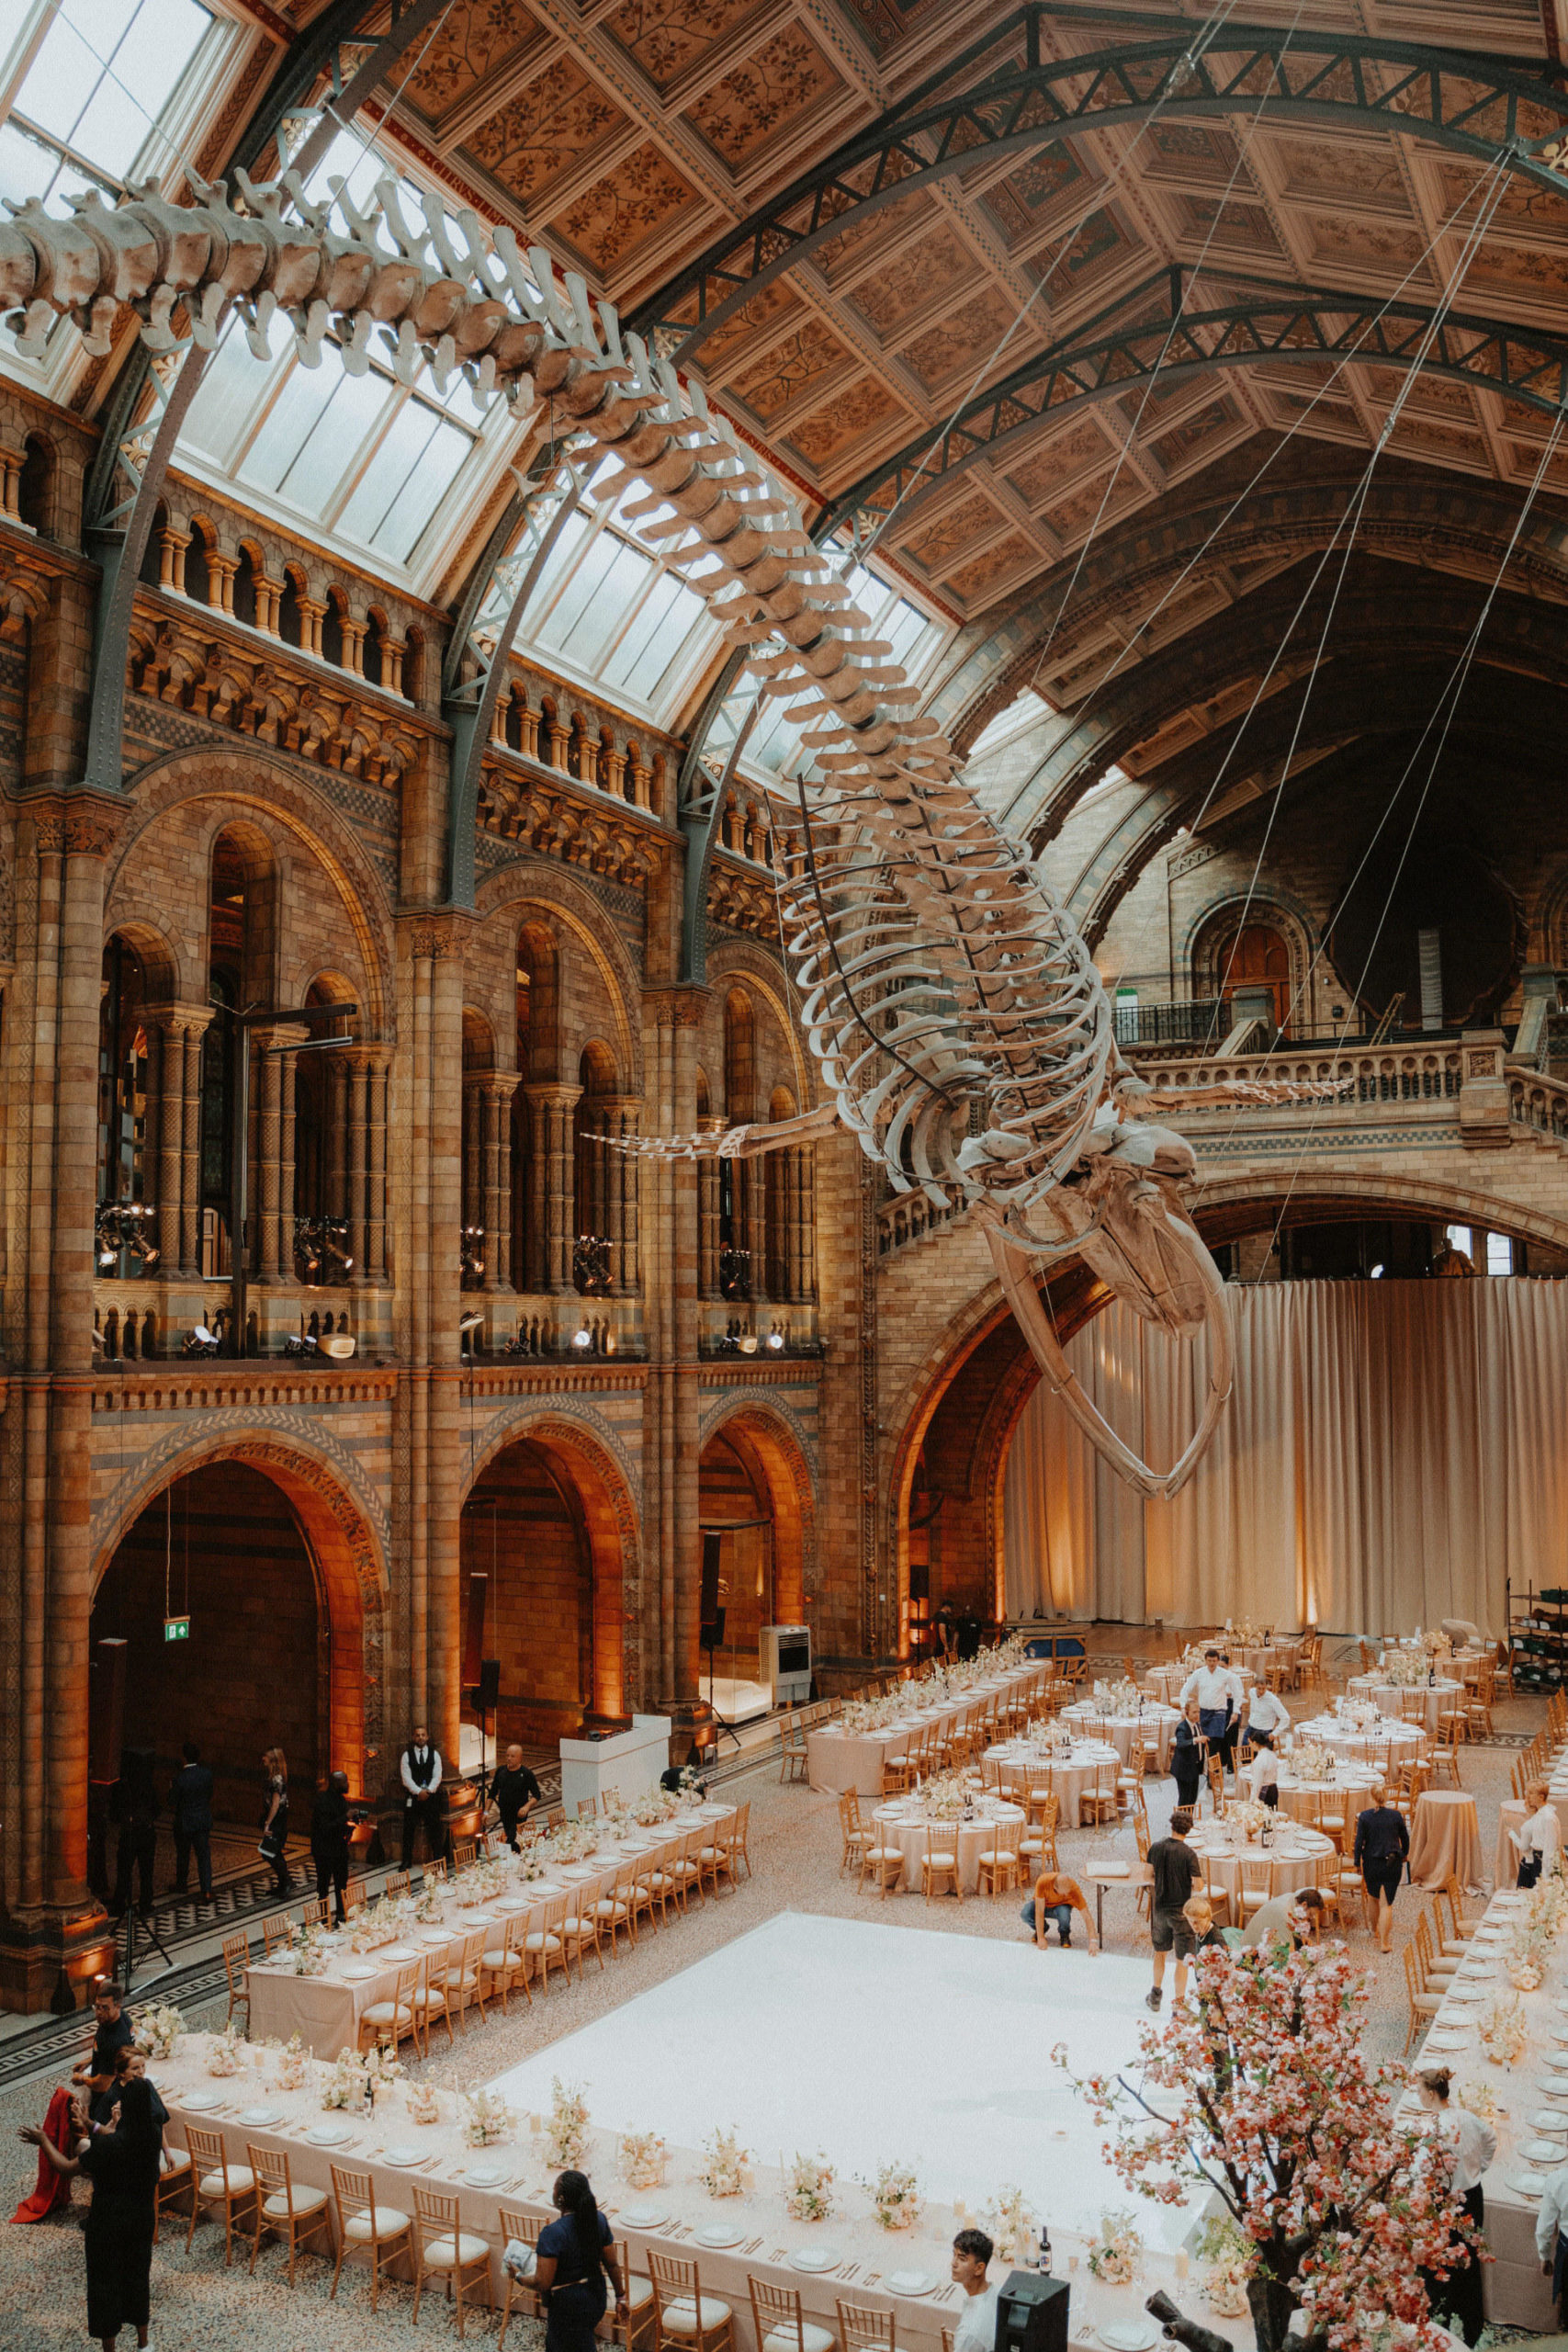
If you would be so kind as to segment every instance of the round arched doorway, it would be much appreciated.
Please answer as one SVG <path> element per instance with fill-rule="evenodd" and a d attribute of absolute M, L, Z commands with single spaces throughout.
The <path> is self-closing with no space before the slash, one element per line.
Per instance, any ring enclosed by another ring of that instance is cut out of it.
<path fill-rule="evenodd" d="M 104 1847 L 110 1792 L 127 1748 L 148 1760 L 161 1802 L 187 1740 L 195 1740 L 215 1777 L 214 1868 L 254 1872 L 264 1750 L 280 1746 L 288 1759 L 297 1826 L 329 1763 L 333 1721 L 333 1647 L 332 1616 L 316 1558 L 289 1499 L 273 1480 L 247 1462 L 226 1460 L 204 1464 L 175 1479 L 142 1509 L 118 1541 L 98 1580 L 90 1620 L 92 1872 L 96 1884 L 113 1877 L 114 1855 Z M 167 1883 L 174 1867 L 166 1838 L 160 1838 L 157 1883 Z M 355 1674 L 357 1659 L 339 1658 L 339 1679 Z"/>
<path fill-rule="evenodd" d="M 464 1715 L 478 1722 L 469 1694 L 478 1684 L 479 1659 L 491 1657 L 499 1662 L 499 1700 L 487 1728 L 498 1741 L 552 1746 L 562 1737 L 626 1721 L 623 1597 L 626 1535 L 609 1479 L 586 1449 L 561 1430 L 537 1429 L 506 1442 L 480 1470 L 464 1505 L 460 1530 Z"/>
<path fill-rule="evenodd" d="M 773 1695 L 761 1679 L 760 1636 L 764 1625 L 808 1622 L 807 1560 L 812 1546 L 814 1512 L 809 1472 L 795 1440 L 773 1416 L 756 1408 L 730 1414 L 709 1438 L 699 1459 L 698 1520 L 702 1534 L 703 1688 L 705 1696 L 712 1677 L 715 1711 L 728 1722 L 766 1712 Z"/>

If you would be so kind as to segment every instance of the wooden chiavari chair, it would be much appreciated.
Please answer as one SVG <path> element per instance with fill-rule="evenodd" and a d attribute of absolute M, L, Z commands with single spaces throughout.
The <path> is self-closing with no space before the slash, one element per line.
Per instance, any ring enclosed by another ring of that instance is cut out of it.
<path fill-rule="evenodd" d="M 416 2185 L 413 2197 L 414 2302 L 413 2322 L 417 2324 L 421 2297 L 427 2279 L 433 2276 L 443 2281 L 448 2294 L 455 2297 L 457 2335 L 461 2340 L 465 2332 L 465 2309 L 473 2286 L 482 2284 L 486 2307 L 493 2309 L 493 2294 L 491 2287 L 489 2242 L 481 2235 L 463 2230 L 457 2196 Z"/>
<path fill-rule="evenodd" d="M 405 2038 L 413 2038 L 418 2049 L 418 2028 L 415 2003 L 424 1965 L 423 1960 L 417 1960 L 397 1968 L 393 1996 L 370 2004 L 357 2018 L 356 2046 L 361 2052 L 383 2041 L 390 2041 L 395 2047 Z"/>
<path fill-rule="evenodd" d="M 388 1874 L 382 1891 L 385 1897 L 394 1897 L 407 1896 L 412 1891 L 412 1873 L 405 1870 Z M 427 1863 L 425 1872 L 427 1880 L 433 1865 Z M 445 1863 L 440 1866 L 445 1875 Z"/>
<path fill-rule="evenodd" d="M 758 2352 L 836 2352 L 836 2340 L 831 2331 L 805 2319 L 799 2290 L 772 2284 L 751 2274 L 748 2279 Z"/>
<path fill-rule="evenodd" d="M 1463 1787 L 1459 1757 L 1459 1746 L 1462 1732 L 1462 1723 L 1457 1712 L 1449 1720 L 1442 1738 L 1434 1747 L 1432 1760 L 1434 1785 L 1439 1773 L 1446 1774 L 1454 1788 Z"/>
<path fill-rule="evenodd" d="M 300 1915 L 301 1927 L 319 1927 L 324 1928 L 330 1925 L 330 1906 L 326 1897 L 310 1899 L 303 1905 Z"/>
<path fill-rule="evenodd" d="M 1009 1826 L 998 1821 L 994 1826 L 992 1839 L 988 1849 L 983 1849 L 979 1859 L 979 1891 L 994 1896 L 1018 1888 L 1021 1883 L 1022 1864 L 1020 1849 L 1022 1824 Z"/>
<path fill-rule="evenodd" d="M 400 2255 L 412 2255 L 412 2216 L 400 2209 L 375 2201 L 373 2174 L 332 2164 L 330 2167 L 337 2224 L 338 2250 L 330 2295 L 334 2300 L 344 2259 L 367 2258 L 370 2265 L 373 2312 L 377 2309 L 380 2275 L 386 2265 Z"/>
<path fill-rule="evenodd" d="M 547 1996 L 550 1967 L 555 1966 L 568 1983 L 567 1947 L 560 1930 L 569 1906 L 569 1898 L 563 1895 L 547 1900 L 542 1907 L 537 1928 L 525 1927 L 519 1948 L 524 1961 L 522 1981 L 531 2001 L 530 1980 L 536 1976 Z"/>
<path fill-rule="evenodd" d="M 1404 2053 L 1406 2057 L 1419 2032 L 1424 2033 L 1441 2006 L 1438 1995 L 1425 1989 L 1420 1981 L 1414 1942 L 1404 1946 L 1403 1958 L 1408 2005 L 1408 2024 Z"/>
<path fill-rule="evenodd" d="M 243 2005 L 246 2014 L 246 2030 L 249 2031 L 250 1998 L 247 1975 L 249 1949 L 247 1936 L 243 1930 L 223 1939 L 222 1953 L 228 1986 L 228 2007 L 225 2024 L 231 2023 L 236 2007 Z"/>
<path fill-rule="evenodd" d="M 655 2309 L 655 2352 L 663 2352 L 667 2344 L 679 2347 L 677 2352 L 734 2352 L 735 2339 L 731 2309 L 728 2301 L 703 2294 L 697 2263 L 674 2256 L 649 2245 L 648 2248 L 649 2271 Z"/>
<path fill-rule="evenodd" d="M 925 1833 L 925 1849 L 920 1860 L 921 1891 L 928 1903 L 949 1886 L 953 1896 L 961 1903 L 963 1898 L 959 1857 L 958 1824 L 928 1825 Z"/>
<path fill-rule="evenodd" d="M 510 1990 L 516 1986 L 524 1991 L 528 2007 L 533 2007 L 524 1945 L 528 1914 L 519 1913 L 508 1917 L 499 1944 L 486 1944 L 480 1954 L 479 1995 L 483 2014 L 483 2002 L 500 1994 L 503 2016 L 508 2013 Z"/>
<path fill-rule="evenodd" d="M 413 1998 L 416 2048 L 423 2044 L 423 2055 L 428 2060 L 432 2021 L 438 2018 L 445 2024 L 448 2036 L 449 2049 L 455 2045 L 446 1965 L 437 1966 L 428 1953 L 420 1963 L 420 1978 Z"/>
<path fill-rule="evenodd" d="M 503 2265 L 504 2296 L 496 2352 L 502 2352 L 515 2302 L 520 2304 L 526 2317 L 543 2317 L 538 2290 L 530 2278 L 520 2278 Z M 535 2249 L 543 2225 L 541 2219 L 503 2204 L 498 2206 L 498 2218 L 505 2246 L 514 2243 Z"/>
<path fill-rule="evenodd" d="M 367 1887 L 364 1878 L 349 1880 L 344 1889 L 344 1897 L 345 1915 L 364 1906 L 367 1898 Z"/>
<path fill-rule="evenodd" d="M 449 2012 L 454 2006 L 467 2030 L 467 2014 L 471 2004 L 479 2007 L 482 2024 L 487 2022 L 483 1985 L 483 1961 L 488 1930 L 481 1926 L 464 1934 L 458 1959 L 446 1969 L 446 1981 Z"/>
<path fill-rule="evenodd" d="M 781 1783 L 806 1779 L 807 1771 L 807 1753 L 805 1729 L 800 1714 L 795 1713 L 786 1717 L 781 1735 Z"/>
<path fill-rule="evenodd" d="M 293 1933 L 293 1923 L 287 1915 L 279 1917 L 266 1917 L 263 1919 L 264 1960 L 270 1962 L 279 1951 L 286 1951 L 291 1944 Z"/>
<path fill-rule="evenodd" d="M 255 2197 L 255 2177 L 250 2167 L 229 2162 L 221 2132 L 186 2122 L 186 2135 L 192 2170 L 193 2195 L 186 2243 L 188 2252 L 197 2221 L 205 2207 L 221 2210 L 225 2233 L 225 2268 L 230 2266 L 238 2220 Z"/>
<path fill-rule="evenodd" d="M 835 2302 L 841 2352 L 897 2352 L 895 2313 L 891 2308 L 884 2311 L 840 2300 Z"/>
<path fill-rule="evenodd" d="M 288 2283 L 294 2286 L 297 2250 L 312 2233 L 326 2231 L 324 2253 L 332 2254 L 331 2203 L 327 2190 L 291 2182 L 288 2152 L 271 2152 L 248 2143 L 247 2155 L 254 2185 L 253 2203 L 254 2228 L 249 2268 L 253 2277 L 264 2233 L 285 2236 L 288 2251 Z"/>

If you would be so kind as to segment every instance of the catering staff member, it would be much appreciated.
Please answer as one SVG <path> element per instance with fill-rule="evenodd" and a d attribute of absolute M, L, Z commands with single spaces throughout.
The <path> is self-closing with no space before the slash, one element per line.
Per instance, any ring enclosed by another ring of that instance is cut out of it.
<path fill-rule="evenodd" d="M 450 1860 L 446 1802 L 442 1792 L 443 1760 L 439 1750 L 431 1743 L 426 1726 L 417 1724 L 411 1744 L 403 1750 L 400 1761 L 400 1775 L 405 1793 L 400 1865 L 405 1871 L 412 1864 L 415 1828 L 423 1826 L 427 1855 Z"/>
<path fill-rule="evenodd" d="M 1210 1753 L 1220 1755 L 1223 1766 L 1231 1767 L 1245 1691 L 1238 1677 L 1224 1665 L 1219 1648 L 1211 1644 L 1204 1652 L 1204 1664 L 1190 1676 L 1179 1695 L 1182 1706 L 1195 1699 L 1199 1712 L 1199 1729 L 1209 1744 Z"/>
<path fill-rule="evenodd" d="M 510 1850 L 519 1852 L 517 1835 L 519 1821 L 525 1821 L 543 1796 L 539 1781 L 525 1763 L 523 1746 L 513 1742 L 505 1748 L 503 1765 L 491 1781 L 491 1792 Z"/>
<path fill-rule="evenodd" d="M 1265 1741 L 1240 1774 L 1249 1798 L 1275 1809 L 1278 1804 L 1279 1758 L 1271 1747 Z"/>
<path fill-rule="evenodd" d="M 1278 1747 L 1285 1732 L 1289 1730 L 1292 1719 L 1278 1694 L 1265 1687 L 1254 1690 L 1246 1706 L 1246 1735 L 1255 1748 L 1260 1746 Z"/>
<path fill-rule="evenodd" d="M 1530 1810 L 1525 1822 L 1508 1834 L 1518 1857 L 1517 1885 L 1521 1888 L 1532 1888 L 1542 1875 L 1551 1875 L 1561 1868 L 1562 1847 L 1561 1818 L 1551 1801 L 1547 1782 L 1538 1780 L 1529 1784 L 1525 1799 Z"/>
<path fill-rule="evenodd" d="M 1568 2164 L 1549 2174 L 1536 2219 L 1536 2244 L 1543 2275 L 1551 2278 L 1552 2303 L 1558 2312 L 1560 2326 L 1568 2327 Z"/>
<path fill-rule="evenodd" d="M 1496 2135 L 1480 2118 L 1450 2101 L 1450 2075 L 1447 2067 L 1434 2066 L 1417 2072 L 1416 2083 L 1421 2109 L 1433 2118 L 1437 2159 L 1447 2166 L 1449 2190 L 1479 2232 L 1484 2222 L 1484 2201 L 1481 2185 L 1483 2174 L 1496 2158 Z M 1423 2270 L 1434 2318 L 1461 2333 L 1467 2345 L 1475 2346 L 1484 2324 L 1480 2253 L 1456 2235 L 1452 2242 L 1450 2268 L 1445 2280 Z"/>

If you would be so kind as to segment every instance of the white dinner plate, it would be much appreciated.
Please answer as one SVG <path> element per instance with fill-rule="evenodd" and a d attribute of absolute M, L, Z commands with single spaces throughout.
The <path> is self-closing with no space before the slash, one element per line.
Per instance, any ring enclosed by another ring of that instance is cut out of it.
<path fill-rule="evenodd" d="M 1506 2175 L 1506 2184 L 1517 2194 L 1529 2198 L 1538 2198 L 1543 2193 L 1546 2184 L 1545 2177 L 1539 2172 L 1529 2171 L 1522 2171 Z"/>
<path fill-rule="evenodd" d="M 938 2282 L 935 2274 L 920 2270 L 908 2269 L 895 2272 L 886 2277 L 886 2284 L 892 2292 L 917 2298 L 932 2292 Z"/>
<path fill-rule="evenodd" d="M 1457 1981 L 1450 1988 L 1445 1997 L 1449 2001 L 1460 2006 L 1475 2006 L 1483 2003 L 1489 1997 L 1486 1987 L 1461 1984 Z"/>
<path fill-rule="evenodd" d="M 395 1945 L 381 1951 L 379 1957 L 383 1962 L 389 1964 L 405 1964 L 422 1956 L 406 1946 Z"/>
<path fill-rule="evenodd" d="M 341 1980 L 346 1983 L 354 1984 L 368 1982 L 378 1973 L 375 1968 L 359 1962 L 344 1963 L 338 1972 Z"/>
<path fill-rule="evenodd" d="M 350 2127 L 344 2124 L 321 2124 L 312 2128 L 306 2136 L 312 2144 L 322 2147 L 332 2147 L 340 2145 L 351 2136 Z"/>
<path fill-rule="evenodd" d="M 465 1931 L 481 1928 L 488 1928 L 498 1924 L 497 1919 L 490 1914 L 479 1912 L 471 1912 L 464 1924 Z"/>
<path fill-rule="evenodd" d="M 1100 2331 L 1101 2341 L 1114 2352 L 1147 2352 L 1158 2342 L 1159 2331 L 1147 2322 L 1124 2322 L 1104 2326 Z"/>
<path fill-rule="evenodd" d="M 198 2112 L 209 2111 L 221 2104 L 220 2096 L 214 2092 L 195 2091 L 187 2095 L 182 2103 L 188 2109 Z"/>
<path fill-rule="evenodd" d="M 450 1939 L 450 1931 L 437 1928 L 426 1928 L 420 1931 L 420 1941 L 429 1947 L 445 1945 Z"/>
<path fill-rule="evenodd" d="M 468 2167 L 467 2180 L 468 2187 L 481 2189 L 499 2187 L 508 2177 L 504 2167 L 493 2164 Z"/>
<path fill-rule="evenodd" d="M 416 2165 L 422 2161 L 424 2152 L 417 2146 L 402 2144 L 386 2149 L 383 2160 L 389 2165 L 401 2168 Z"/>
<path fill-rule="evenodd" d="M 593 1867 L 590 1865 L 561 1865 L 561 1874 L 563 1879 L 576 1883 L 597 1874 Z"/>
<path fill-rule="evenodd" d="M 744 2233 L 739 2226 L 730 2222 L 714 2222 L 701 2226 L 693 2233 L 694 2241 L 707 2247 L 717 2249 L 730 2247 L 739 2243 Z"/>
<path fill-rule="evenodd" d="M 278 2120 L 280 2111 L 274 2108 L 264 2105 L 258 2105 L 248 2108 L 242 2111 L 238 2119 L 240 2122 L 257 2127 L 265 2127 Z"/>
<path fill-rule="evenodd" d="M 650 2205 L 637 2205 L 625 2208 L 619 2217 L 624 2225 L 645 2230 L 661 2227 L 669 2216 L 666 2209 Z"/>
<path fill-rule="evenodd" d="M 836 2267 L 842 2258 L 840 2251 L 832 2245 L 803 2246 L 792 2250 L 789 2257 L 793 2267 L 799 2270 L 809 2273 L 820 2273 Z"/>
<path fill-rule="evenodd" d="M 1568 2131 L 1568 2116 L 1557 2109 L 1546 2109 L 1532 2112 L 1528 2120 L 1533 2129 L 1560 2134 Z"/>
<path fill-rule="evenodd" d="M 1533 2164 L 1557 2165 L 1562 2162 L 1563 2151 L 1560 2142 L 1535 2140 L 1526 2143 L 1521 2152 L 1525 2160 Z"/>

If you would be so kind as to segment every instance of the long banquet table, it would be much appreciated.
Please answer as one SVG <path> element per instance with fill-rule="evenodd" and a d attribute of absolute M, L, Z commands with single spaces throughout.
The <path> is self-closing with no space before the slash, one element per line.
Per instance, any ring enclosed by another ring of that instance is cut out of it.
<path fill-rule="evenodd" d="M 863 1795 L 881 1794 L 884 1763 L 905 1754 L 910 1743 L 934 1724 L 946 1727 L 965 1725 L 998 1698 L 1032 1695 L 1053 1673 L 1051 1660 L 1033 1660 L 976 1682 L 959 1694 L 935 1701 L 922 1701 L 920 1682 L 908 1685 L 908 1711 L 875 1730 L 850 1731 L 840 1722 L 807 1733 L 807 1777 L 810 1787 L 820 1793 L 840 1793 L 852 1789 Z"/>
<path fill-rule="evenodd" d="M 348 1931 L 323 1939 L 330 1963 L 322 1975 L 298 1974 L 293 1955 L 250 1963 L 250 2033 L 257 2039 L 272 2036 L 286 2043 L 296 2032 L 311 2054 L 331 2059 L 344 2046 L 356 2046 L 361 2015 L 373 2004 L 393 1998 L 399 1969 L 428 1954 L 434 1975 L 457 1965 L 465 1936 L 482 1925 L 498 1944 L 509 1918 L 525 1913 L 530 1928 L 539 1925 L 546 1905 L 566 1894 L 575 1903 L 595 1901 L 607 1891 L 618 1870 L 634 1860 L 640 1870 L 663 1868 L 684 1837 L 700 1825 L 724 1834 L 736 1815 L 733 1805 L 706 1805 L 671 1816 L 667 1826 L 640 1830 L 626 1840 L 609 1839 L 590 1860 L 576 1865 L 551 1864 L 544 1879 L 525 1880 L 523 1861 L 509 1855 L 502 1859 L 510 1883 L 503 1896 L 479 1904 L 462 1900 L 462 1882 L 442 1898 L 440 1922 L 426 1927 L 405 1919 L 381 1946 L 361 1954 L 354 1951 Z"/>
<path fill-rule="evenodd" d="M 1134 1736 L 1142 1738 L 1162 1773 L 1168 1770 L 1170 1747 L 1181 1712 L 1176 1707 L 1158 1702 L 1148 1702 L 1138 1716 L 1113 1715 L 1089 1699 L 1062 1709 L 1060 1721 L 1087 1736 L 1089 1725 L 1103 1725 L 1122 1763 L 1126 1763 Z"/>
<path fill-rule="evenodd" d="M 757 2352 L 748 2287 L 750 2275 L 800 2293 L 805 2319 L 836 2332 L 839 2297 L 893 2312 L 900 2352 L 942 2352 L 942 2331 L 956 2327 L 961 2296 L 950 2277 L 952 2238 L 975 2214 L 928 2201 L 914 2229 L 892 2234 L 878 2226 L 864 2193 L 840 2169 L 837 2192 L 844 2207 L 824 2223 L 801 2223 L 787 2216 L 778 2167 L 758 2164 L 748 2195 L 714 2200 L 694 2177 L 702 2159 L 687 2149 L 669 2149 L 663 2186 L 635 2190 L 621 2177 L 617 2134 L 594 2129 L 583 2162 L 635 2279 L 646 2279 L 649 2247 L 698 2264 L 702 2291 L 730 2304 L 738 2352 Z M 502 2298 L 503 2207 L 541 2221 L 550 2218 L 549 2186 L 556 2174 L 536 2118 L 519 2117 L 510 2139 L 484 2150 L 465 2145 L 457 2096 L 441 2088 L 437 2122 L 421 2127 L 409 2113 L 406 2085 L 383 2095 L 372 2120 L 357 2109 L 334 2116 L 321 2106 L 328 2068 L 318 2064 L 308 2088 L 285 2092 L 276 2086 L 280 2052 L 244 2045 L 241 2075 L 213 2081 L 205 2060 L 218 2036 L 185 2036 L 173 2058 L 154 2061 L 149 2070 L 170 2112 L 169 2143 L 183 2146 L 187 2120 L 220 2133 L 230 2163 L 244 2165 L 248 2144 L 288 2154 L 293 2183 L 331 2190 L 333 2161 L 371 2175 L 377 2204 L 411 2214 L 415 2184 L 458 2196 L 461 2229 L 484 2237 L 491 2251 L 491 2286 L 498 2305 Z M 1145 2325 L 1144 2298 L 1157 2286 L 1201 2312 L 1198 2276 L 1185 2278 L 1186 2259 L 1145 2244 L 1134 2284 L 1115 2288 L 1089 2278 L 1085 2263 L 1089 2241 L 1052 2222 L 1057 2270 L 1070 2284 L 1070 2343 L 1099 2351 L 1103 2328 Z M 338 2300 L 352 2314 L 367 2290 L 362 2269 L 346 2264 Z M 1254 2352 L 1247 2323 L 1225 2321 L 1238 2352 Z M 905 2292 L 893 2278 L 921 2272 L 932 2282 L 925 2292 Z M 696 2233 L 707 2228 L 733 2237 L 729 2247 L 703 2243 Z M 802 2250 L 817 2260 L 835 2257 L 822 2272 L 796 2267 Z M 312 2135 L 324 2132 L 344 2134 L 330 2147 Z M 405 2148 L 418 2159 L 412 2167 L 393 2161 Z M 996 2188 L 987 2180 L 975 2184 L 977 2200 Z M 258 2109 L 270 2120 L 246 2123 L 242 2116 Z M 998 2260 L 992 2278 L 1005 2278 L 1010 2266 Z M 393 2261 L 392 2275 L 407 2276 L 407 2263 Z M 216 2103 L 197 2111 L 191 2096 Z"/>

